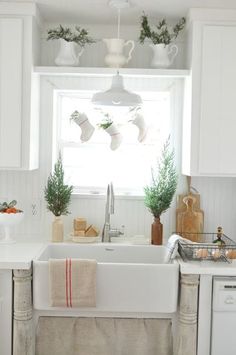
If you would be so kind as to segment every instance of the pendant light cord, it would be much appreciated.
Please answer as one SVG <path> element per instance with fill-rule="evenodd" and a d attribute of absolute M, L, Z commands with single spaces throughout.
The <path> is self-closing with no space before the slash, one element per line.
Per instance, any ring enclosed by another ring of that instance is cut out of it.
<path fill-rule="evenodd" d="M 118 23 L 117 34 L 117 38 L 120 39 L 120 7 L 118 10 Z"/>
<path fill-rule="evenodd" d="M 121 12 L 120 8 L 117 9 L 118 13 L 118 19 L 117 34 L 117 38 L 120 39 L 120 24 Z M 117 73 L 119 76 L 119 68 L 117 68 Z"/>

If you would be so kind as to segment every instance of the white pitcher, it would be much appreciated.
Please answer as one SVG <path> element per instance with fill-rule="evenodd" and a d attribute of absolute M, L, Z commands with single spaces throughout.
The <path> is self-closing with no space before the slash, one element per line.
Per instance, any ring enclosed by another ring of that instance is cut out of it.
<path fill-rule="evenodd" d="M 105 63 L 110 67 L 114 67 L 118 68 L 121 67 L 126 64 L 130 61 L 132 57 L 131 55 L 133 51 L 135 46 L 134 41 L 130 40 L 126 41 L 123 39 L 116 38 L 112 38 L 110 39 L 103 39 L 104 43 L 106 43 L 108 51 L 108 53 L 105 57 Z M 127 58 L 123 53 L 123 47 L 130 45 L 131 47 L 128 53 L 128 54 Z"/>
<path fill-rule="evenodd" d="M 153 67 L 160 68 L 166 68 L 170 66 L 173 62 L 178 52 L 178 47 L 174 44 L 164 45 L 166 44 L 150 44 L 150 46 L 153 50 L 153 58 L 151 64 Z"/>
<path fill-rule="evenodd" d="M 65 40 L 60 38 L 59 41 L 60 41 L 60 45 L 59 52 L 55 60 L 56 65 L 61 66 L 78 66 L 79 64 L 79 59 L 82 54 L 84 50 L 84 48 L 82 48 L 76 55 L 76 49 L 78 46 L 78 44 L 74 42 L 70 42 L 66 41 Z"/>

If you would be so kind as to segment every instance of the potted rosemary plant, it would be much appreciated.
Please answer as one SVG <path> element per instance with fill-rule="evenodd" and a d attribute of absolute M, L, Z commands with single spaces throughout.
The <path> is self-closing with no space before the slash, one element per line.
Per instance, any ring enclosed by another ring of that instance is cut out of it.
<path fill-rule="evenodd" d="M 158 22 L 155 27 L 151 27 L 149 23 L 148 16 L 144 13 L 141 18 L 141 28 L 139 38 L 139 42 L 142 44 L 147 40 L 151 41 L 150 47 L 153 49 L 154 57 L 153 55 L 152 66 L 161 68 L 165 68 L 169 67 L 172 63 L 178 52 L 178 47 L 172 43 L 178 36 L 183 29 L 186 21 L 183 16 L 174 26 L 169 26 L 166 21 L 166 19 L 163 19 Z"/>
<path fill-rule="evenodd" d="M 95 42 L 89 35 L 87 30 L 78 26 L 75 26 L 75 31 L 68 27 L 64 27 L 61 25 L 59 25 L 59 28 L 49 29 L 48 32 L 47 40 L 60 40 L 60 47 L 58 55 L 55 60 L 55 63 L 60 66 L 75 66 L 79 65 L 79 59 L 83 52 L 85 44 L 90 44 Z M 81 50 L 76 55 L 76 47 L 81 46 Z"/>
<path fill-rule="evenodd" d="M 64 182 L 64 172 L 62 162 L 61 154 L 60 153 L 58 159 L 55 164 L 53 173 L 49 175 L 45 188 L 44 193 L 45 199 L 47 203 L 47 209 L 52 212 L 55 217 L 52 227 L 52 242 L 63 242 L 63 223 L 61 219 L 61 215 L 69 215 L 68 207 L 70 202 L 73 186 L 66 185 Z"/>
<path fill-rule="evenodd" d="M 158 245 L 162 244 L 163 236 L 163 226 L 160 220 L 161 214 L 165 212 L 170 206 L 177 187 L 178 178 L 176 170 L 174 163 L 174 151 L 169 151 L 169 146 L 170 142 L 168 138 L 163 148 L 161 157 L 158 163 L 157 173 L 155 173 L 152 168 L 152 181 L 150 185 L 144 188 L 145 197 L 144 201 L 146 206 L 153 215 L 154 221 L 152 225 L 151 236 L 151 240 L 152 244 Z"/>

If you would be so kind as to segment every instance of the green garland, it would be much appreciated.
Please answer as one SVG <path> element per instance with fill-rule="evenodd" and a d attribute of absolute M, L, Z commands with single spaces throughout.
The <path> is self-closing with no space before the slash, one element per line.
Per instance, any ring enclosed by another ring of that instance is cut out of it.
<path fill-rule="evenodd" d="M 73 186 L 65 185 L 64 182 L 64 172 L 62 162 L 61 154 L 60 153 L 57 161 L 54 166 L 54 172 L 48 177 L 47 184 L 45 188 L 44 193 L 45 199 L 47 203 L 47 209 L 52 212 L 56 216 L 67 215 L 69 214 L 68 207 L 71 198 L 71 194 L 73 190 Z"/>
<path fill-rule="evenodd" d="M 157 218 L 170 207 L 173 197 L 176 191 L 178 181 L 178 177 L 174 163 L 174 151 L 169 152 L 169 137 L 167 141 L 164 145 L 161 158 L 158 164 L 158 172 L 155 177 L 154 172 L 152 168 L 152 185 L 144 187 L 145 196 L 144 200 L 145 204 L 153 215 L 153 216 Z"/>

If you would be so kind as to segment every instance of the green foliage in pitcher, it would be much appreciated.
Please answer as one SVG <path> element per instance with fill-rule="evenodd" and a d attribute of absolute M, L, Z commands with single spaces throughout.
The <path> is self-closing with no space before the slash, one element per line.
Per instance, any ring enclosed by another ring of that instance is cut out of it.
<path fill-rule="evenodd" d="M 152 27 L 151 27 L 149 23 L 148 16 L 144 13 L 141 18 L 141 28 L 139 37 L 139 41 L 142 45 L 144 43 L 145 39 L 147 39 L 151 40 L 154 45 L 157 44 L 163 44 L 167 45 L 174 41 L 177 37 L 178 36 L 180 31 L 182 31 L 185 25 L 186 21 L 184 17 L 181 18 L 173 27 L 168 25 L 166 21 L 166 19 L 163 19 L 157 23 L 158 24 Z"/>

